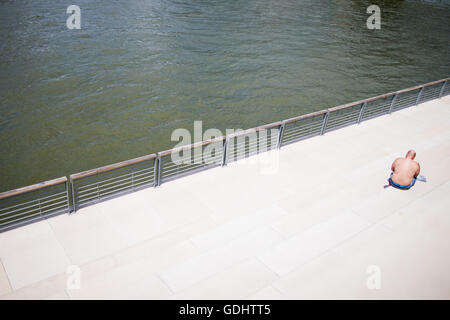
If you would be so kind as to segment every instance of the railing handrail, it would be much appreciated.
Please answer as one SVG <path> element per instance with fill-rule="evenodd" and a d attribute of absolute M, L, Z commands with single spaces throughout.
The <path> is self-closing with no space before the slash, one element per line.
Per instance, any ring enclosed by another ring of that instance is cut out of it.
<path fill-rule="evenodd" d="M 389 97 L 394 95 L 403 93 L 416 90 L 422 88 L 430 86 L 446 81 L 448 81 L 450 78 L 445 78 L 443 79 L 431 82 L 400 90 L 372 97 L 349 103 L 341 105 L 331 108 L 327 109 L 330 111 L 336 111 L 342 109 L 348 108 L 357 105 L 373 101 L 380 99 Z"/>
<path fill-rule="evenodd" d="M 120 168 L 126 166 L 135 164 L 149 160 L 155 159 L 157 156 L 155 153 L 136 158 L 112 164 L 97 168 L 77 173 L 73 174 L 70 175 L 70 180 L 74 180 L 82 178 L 109 171 Z"/>
<path fill-rule="evenodd" d="M 19 188 L 1 193 L 0 194 L 0 199 L 4 199 L 10 197 L 41 189 L 55 185 L 60 184 L 67 181 L 67 177 L 64 177 L 66 176 L 54 179 L 42 182 L 32 185 Z"/>

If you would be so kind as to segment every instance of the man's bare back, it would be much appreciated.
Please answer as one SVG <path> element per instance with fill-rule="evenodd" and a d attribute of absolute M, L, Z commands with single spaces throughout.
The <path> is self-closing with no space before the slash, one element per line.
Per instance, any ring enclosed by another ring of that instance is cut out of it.
<path fill-rule="evenodd" d="M 397 158 L 392 164 L 391 169 L 393 173 L 392 176 L 392 181 L 400 185 L 407 186 L 411 184 L 413 180 L 420 174 L 420 166 L 418 162 L 414 161 L 416 154 L 414 150 L 409 150 L 405 158 Z"/>

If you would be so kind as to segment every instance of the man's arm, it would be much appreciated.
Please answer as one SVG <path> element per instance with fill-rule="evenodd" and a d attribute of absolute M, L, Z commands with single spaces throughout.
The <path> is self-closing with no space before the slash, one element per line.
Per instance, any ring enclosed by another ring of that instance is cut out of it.
<path fill-rule="evenodd" d="M 420 173 L 420 165 L 421 164 L 417 163 L 417 168 L 416 173 L 414 177 L 417 178 L 417 177 Z"/>
<path fill-rule="evenodd" d="M 397 160 L 398 159 L 395 159 L 391 166 L 391 171 L 394 172 L 395 171 L 395 167 Z"/>

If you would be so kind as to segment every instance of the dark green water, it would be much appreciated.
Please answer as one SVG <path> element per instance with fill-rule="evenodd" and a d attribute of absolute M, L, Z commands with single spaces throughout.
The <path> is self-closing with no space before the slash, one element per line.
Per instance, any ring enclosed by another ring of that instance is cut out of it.
<path fill-rule="evenodd" d="M 193 120 L 203 120 L 203 128 L 247 128 L 450 76 L 449 42 L 450 1 L 416 1 L 234 0 L 126 0 L 66 1 L 34 0 L 0 1 L 0 191 L 6 190 L 171 148 L 170 133 L 177 128 L 193 129 Z M 68 30 L 66 26 L 66 7 L 71 4 L 80 5 L 82 21 L 81 30 Z M 366 9 L 371 3 L 381 6 L 382 30 L 368 30 Z"/>

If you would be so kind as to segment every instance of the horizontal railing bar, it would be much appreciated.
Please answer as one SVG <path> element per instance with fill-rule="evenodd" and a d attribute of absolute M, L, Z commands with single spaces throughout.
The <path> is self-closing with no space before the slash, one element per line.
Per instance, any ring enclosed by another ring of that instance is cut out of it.
<path fill-rule="evenodd" d="M 379 116 L 384 114 L 384 115 L 388 114 L 388 110 L 386 113 L 380 114 L 370 114 L 363 117 L 362 120 L 363 121 L 369 120 L 374 118 L 379 117 Z"/>
<path fill-rule="evenodd" d="M 200 167 L 214 163 L 214 160 L 213 162 L 208 164 L 203 162 L 198 164 L 191 164 L 183 167 L 181 166 L 175 169 L 167 170 L 163 170 L 162 173 L 163 176 L 177 175 L 177 174 L 191 170 L 194 170 Z M 221 159 L 222 158 L 217 158 L 217 160 Z"/>
<path fill-rule="evenodd" d="M 0 199 L 2 199 L 10 197 L 29 192 L 34 191 L 45 188 L 67 182 L 67 177 L 61 177 L 56 179 L 55 179 L 28 186 L 1 193 L 0 194 Z"/>
<path fill-rule="evenodd" d="M 23 212 L 19 212 L 19 213 L 13 215 L 9 215 L 10 217 L 17 216 L 21 216 L 25 214 L 39 210 L 41 213 L 42 209 L 53 207 L 56 205 L 62 204 L 63 203 L 67 205 L 67 199 L 65 199 L 65 200 L 53 203 L 49 205 L 43 206 L 41 206 L 37 208 Z M 0 219 L 0 220 L 4 220 L 9 218 L 8 217 Z"/>
<path fill-rule="evenodd" d="M 139 188 L 146 185 L 153 185 L 153 183 L 149 183 L 149 182 L 144 181 L 136 184 L 132 187 L 125 187 L 120 189 L 119 191 L 117 190 L 107 193 L 106 193 L 99 198 L 98 196 L 90 197 L 92 198 L 84 199 L 82 200 L 77 203 L 78 206 L 83 206 L 83 207 L 90 203 L 100 201 L 115 194 L 119 195 L 124 193 L 127 190 L 131 190 L 135 188 Z"/>
<path fill-rule="evenodd" d="M 346 124 L 350 124 L 348 125 L 355 124 L 356 124 L 358 120 L 358 118 L 355 119 L 351 121 L 347 120 L 337 121 L 327 123 L 327 128 L 332 128 L 330 127 L 338 126 L 345 123 Z"/>
<path fill-rule="evenodd" d="M 115 189 L 121 189 L 117 187 L 120 187 L 125 185 L 129 185 L 130 188 L 133 187 L 133 182 L 130 178 L 126 183 L 123 183 L 111 186 L 107 188 L 99 188 L 97 192 L 92 192 L 83 194 L 77 199 L 82 199 L 87 196 L 94 194 L 96 194 L 100 196 L 108 190 L 114 190 L 112 191 L 113 193 Z M 142 178 L 140 179 L 136 179 L 136 181 L 138 181 L 146 178 Z"/>
<path fill-rule="evenodd" d="M 206 166 L 217 163 L 221 162 L 222 158 L 220 157 L 216 157 L 218 158 L 212 158 L 207 161 L 209 162 L 205 162 L 188 164 L 167 170 L 162 170 L 162 175 L 171 175 L 176 174 L 181 172 L 185 172 L 190 170 L 194 170 L 200 167 Z"/>
<path fill-rule="evenodd" d="M 397 99 L 396 97 L 396 103 L 398 103 L 400 101 L 407 101 L 412 100 L 410 101 L 415 101 L 417 97 L 417 95 L 413 95 L 411 96 L 407 96 L 401 97 L 400 95 Z"/>
<path fill-rule="evenodd" d="M 39 215 L 43 217 L 46 213 L 53 212 L 54 212 L 61 209 L 67 208 L 67 206 L 65 205 L 63 206 L 62 206 L 48 210 L 41 212 L 36 213 L 31 215 L 28 215 L 25 217 L 20 218 L 13 220 L 8 221 L 1 224 L 0 225 L 0 226 L 3 225 L 9 224 L 16 221 L 28 219 L 28 218 Z M 22 214 L 21 214 L 13 216 L 10 218 L 14 218 L 18 216 L 22 216 L 26 213 Z M 4 219 L 0 219 L 0 221 L 8 219 L 6 218 L 2 218 Z"/>
<path fill-rule="evenodd" d="M 130 179 L 127 177 L 132 176 L 133 173 L 128 173 L 126 174 L 117 176 L 117 177 L 110 178 L 103 180 L 102 180 L 87 184 L 77 187 L 79 193 L 81 193 L 85 191 L 86 190 L 90 190 L 94 188 L 97 188 L 99 184 L 104 183 L 102 182 L 113 181 L 108 183 L 114 183 L 116 182 L 112 180 L 115 180 L 119 182 L 123 180 L 118 178 Z M 128 178 L 123 178 L 126 177 Z"/>
<path fill-rule="evenodd" d="M 217 154 L 212 157 L 206 157 L 203 155 L 194 159 L 185 159 L 190 161 L 188 162 L 190 163 L 181 163 L 181 162 L 177 164 L 173 162 L 168 165 L 163 165 L 163 171 L 167 171 L 173 169 L 175 169 L 181 166 L 194 164 L 200 164 L 205 162 L 205 159 L 203 158 L 209 158 L 206 160 L 210 161 L 212 159 L 221 158 L 222 156 L 222 152 L 221 154 Z M 196 160 L 201 160 L 200 162 L 196 163 L 198 161 Z"/>
<path fill-rule="evenodd" d="M 181 164 L 186 161 L 192 162 L 196 162 L 198 160 L 202 160 L 203 162 L 203 159 L 205 156 L 202 151 L 198 156 L 182 157 L 181 156 L 180 163 L 171 162 L 170 161 L 168 165 L 166 161 L 165 165 L 163 162 L 163 168 L 170 168 L 174 166 L 177 166 Z M 216 152 L 216 156 L 221 156 L 222 154 L 222 150 Z"/>
<path fill-rule="evenodd" d="M 303 130 L 313 128 L 321 128 L 323 123 L 323 121 L 319 121 L 321 122 L 314 123 L 313 125 L 308 126 L 306 125 L 295 127 L 286 128 L 285 131 L 286 132 L 300 131 Z"/>
<path fill-rule="evenodd" d="M 293 132 L 293 131 L 287 132 L 283 135 L 286 137 L 289 137 L 295 135 L 300 135 L 305 133 L 309 133 L 317 131 L 320 133 L 321 128 L 322 126 L 314 128 L 310 128 L 313 130 L 305 130 L 297 131 Z"/>
<path fill-rule="evenodd" d="M 328 121 L 327 123 L 327 127 L 331 126 L 337 123 L 348 122 L 358 121 L 358 116 L 354 117 L 345 119 L 335 119 L 332 121 Z"/>
<path fill-rule="evenodd" d="M 37 203 L 32 205 L 16 209 L 12 211 L 8 211 L 0 214 L 0 216 L 9 215 L 15 212 L 19 212 L 19 211 L 37 206 L 39 206 L 46 203 L 59 200 L 61 199 L 65 199 L 68 197 L 65 195 L 63 196 L 62 196 L 55 198 L 42 202 L 40 202 L 38 198 L 37 201 L 36 199 Z"/>
<path fill-rule="evenodd" d="M 339 117 L 351 115 L 359 115 L 361 108 L 357 108 L 359 109 L 349 109 L 349 112 L 344 113 L 340 112 L 343 110 L 334 111 L 330 111 L 329 118 L 330 119 L 332 117 Z"/>
<path fill-rule="evenodd" d="M 374 114 L 387 112 L 388 113 L 390 108 L 389 107 L 389 106 L 386 107 L 377 109 L 373 109 L 365 111 L 363 115 L 363 116 L 369 114 Z"/>
<path fill-rule="evenodd" d="M 66 191 L 64 191 L 62 192 L 56 193 L 49 196 L 39 198 L 25 202 L 15 205 L 7 207 L 0 209 L 0 211 L 1 211 L 17 207 L 23 205 L 41 200 L 46 199 L 53 197 L 58 196 L 62 194 L 66 194 Z"/>
<path fill-rule="evenodd" d="M 252 151 L 252 152 L 235 154 L 233 158 L 232 156 L 232 160 L 236 161 L 255 155 L 256 155 L 259 153 L 255 150 Z"/>
<path fill-rule="evenodd" d="M 435 98 L 433 97 L 438 97 L 440 93 L 441 92 L 436 90 L 435 92 L 423 92 L 422 95 L 424 97 L 430 97 Z"/>
<path fill-rule="evenodd" d="M 140 179 L 136 179 L 126 178 L 115 182 L 106 184 L 96 187 L 95 186 L 89 189 L 86 189 L 82 191 L 84 192 L 79 192 L 79 198 L 84 197 L 82 196 L 93 194 L 102 191 L 121 186 L 127 184 L 131 183 L 136 180 L 136 181 Z M 151 174 L 144 177 L 151 180 L 153 180 L 153 175 Z M 109 186 L 107 185 L 112 185 L 111 187 L 105 188 L 105 186 Z M 117 182 L 122 182 L 124 181 L 128 181 L 124 183 L 119 183 Z"/>
<path fill-rule="evenodd" d="M 21 222 L 17 222 L 19 223 L 8 222 L 1 224 L 0 225 L 0 231 L 1 231 L 13 228 L 26 224 L 30 223 L 35 221 L 45 219 L 42 217 L 36 217 L 31 219 L 28 217 L 25 219 L 19 219 L 17 220 Z"/>
<path fill-rule="evenodd" d="M 236 144 L 232 146 L 233 147 L 229 149 L 231 150 L 238 149 L 244 147 L 253 147 L 258 145 L 258 141 L 253 141 L 255 142 L 244 143 L 246 142 L 242 143 Z"/>
<path fill-rule="evenodd" d="M 169 155 L 175 152 L 177 152 L 191 149 L 204 146 L 205 145 L 217 142 L 222 142 L 225 138 L 225 136 L 221 136 L 216 138 L 198 142 L 184 146 L 182 146 L 175 148 L 163 151 L 158 153 L 161 157 Z"/>
<path fill-rule="evenodd" d="M 439 94 L 440 92 L 436 90 L 436 92 L 423 92 L 421 96 L 421 98 L 424 97 L 429 97 L 433 98 L 437 96 L 439 96 Z"/>
<path fill-rule="evenodd" d="M 103 198 L 108 195 L 110 195 L 116 193 L 121 190 L 130 189 L 134 188 L 134 187 L 143 185 L 145 183 L 138 183 L 140 184 L 132 185 L 120 188 L 107 192 L 97 195 L 94 196 L 89 198 L 85 198 L 78 202 L 81 204 L 82 203 L 86 203 L 86 202 L 91 200 L 92 199 L 99 199 Z"/>
<path fill-rule="evenodd" d="M 162 174 L 165 175 L 166 175 L 170 174 L 174 172 L 178 172 L 181 170 L 191 169 L 196 168 L 204 164 L 203 163 L 204 162 L 200 163 L 186 164 L 182 166 L 181 165 L 176 167 L 177 168 L 173 168 L 166 170 L 162 170 Z"/>
<path fill-rule="evenodd" d="M 42 216 L 41 213 L 35 213 L 37 214 L 30 215 L 25 218 L 20 218 L 12 220 L 6 222 L 0 223 L 0 227 L 5 225 L 9 225 L 11 223 L 18 221 L 25 221 L 23 220 L 28 219 L 32 217 L 38 216 Z"/>
<path fill-rule="evenodd" d="M 370 106 L 366 106 L 366 107 L 364 111 L 365 112 L 372 111 L 372 110 L 389 109 L 391 105 L 389 102 L 389 104 L 375 105 Z"/>
<path fill-rule="evenodd" d="M 181 157 L 179 160 L 179 162 L 172 162 L 174 161 L 169 162 L 170 164 L 174 164 L 177 165 L 183 163 L 187 161 L 194 162 L 200 160 L 201 160 L 205 157 L 204 150 L 201 150 L 197 156 L 194 152 L 194 154 L 189 156 Z M 215 154 L 218 155 L 222 155 L 223 150 L 216 150 Z M 167 165 L 165 165 L 163 166 L 167 167 Z M 166 164 L 168 163 L 167 162 L 165 162 Z"/>
<path fill-rule="evenodd" d="M 315 120 L 308 122 L 304 123 L 304 122 L 300 120 L 293 122 L 286 123 L 286 125 L 285 129 L 294 128 L 298 128 L 305 127 L 305 126 L 318 124 L 322 125 L 323 122 L 323 118 L 316 118 Z"/>
<path fill-rule="evenodd" d="M 248 143 L 245 141 L 231 145 L 229 145 L 229 147 L 238 148 L 244 146 L 251 146 L 258 145 L 258 140 L 254 140 L 256 141 L 249 141 Z"/>
<path fill-rule="evenodd" d="M 113 164 L 112 164 L 94 169 L 85 171 L 78 173 L 70 175 L 70 179 L 74 180 L 101 173 L 109 171 L 127 166 L 146 161 L 150 160 L 154 160 L 157 157 L 156 154 L 152 154 L 144 156 L 137 158 L 128 160 Z"/>
<path fill-rule="evenodd" d="M 416 103 L 416 99 L 412 99 L 409 101 L 404 102 L 400 103 L 397 103 L 397 101 L 394 105 L 394 108 L 400 106 L 408 106 L 410 104 L 414 104 Z"/>
<path fill-rule="evenodd" d="M 162 179 L 167 178 L 176 177 L 184 173 L 197 170 L 204 167 L 204 165 L 201 165 L 187 169 L 181 170 L 175 172 L 167 173 L 163 173 L 161 177 Z"/>
<path fill-rule="evenodd" d="M 243 149 L 247 149 L 258 148 L 258 143 L 254 143 L 250 144 L 243 144 L 237 145 L 234 149 L 233 147 L 233 151 L 237 151 L 236 152 Z"/>
<path fill-rule="evenodd" d="M 127 174 L 128 177 L 123 179 L 112 181 L 113 182 L 104 183 L 104 181 L 100 181 L 98 182 L 93 186 L 89 188 L 85 188 L 82 190 L 78 192 L 78 193 L 82 194 L 89 190 L 98 189 L 96 188 L 101 188 L 108 185 L 116 184 L 123 181 L 130 180 L 133 178 L 131 177 L 138 177 L 144 175 L 153 175 L 153 172 L 144 173 L 146 172 L 142 173 L 138 174 L 140 175 L 133 175 L 133 173 Z"/>
<path fill-rule="evenodd" d="M 331 123 L 328 123 L 326 129 L 329 129 L 337 127 L 344 124 L 347 125 L 357 124 L 357 120 L 359 119 L 355 119 L 354 121 L 346 121 L 334 122 L 330 124 Z"/>
<path fill-rule="evenodd" d="M 152 174 L 154 170 L 153 166 L 152 168 L 148 168 L 137 171 L 135 171 L 121 175 L 114 177 L 101 180 L 87 184 L 83 184 L 76 189 L 80 190 L 84 190 L 88 187 L 93 186 L 95 186 L 104 182 L 110 181 L 127 176 L 131 176 L 136 173 L 139 173 L 145 171 L 149 171 L 149 174 Z"/>
<path fill-rule="evenodd" d="M 307 129 L 304 129 L 292 131 L 287 131 L 284 135 L 290 136 L 291 135 L 301 134 L 307 132 L 318 131 L 320 132 L 322 126 L 318 126 Z"/>
<path fill-rule="evenodd" d="M 385 102 L 377 104 L 367 104 L 366 106 L 366 110 L 369 109 L 375 109 L 379 107 L 385 107 L 389 108 L 391 104 L 391 101 L 385 101 Z"/>
<path fill-rule="evenodd" d="M 192 155 L 184 157 L 180 157 L 180 163 L 187 161 L 195 162 L 196 161 L 200 159 L 203 160 L 204 155 L 202 150 L 199 155 L 195 155 L 195 152 L 193 156 Z M 167 168 L 173 165 L 179 165 L 178 163 L 170 161 L 168 165 L 167 166 L 167 162 L 163 162 L 163 167 L 166 168 Z M 216 154 L 220 154 L 221 155 L 223 151 L 221 150 L 216 150 Z"/>
<path fill-rule="evenodd" d="M 327 123 L 332 122 L 338 120 L 348 119 L 352 119 L 356 118 L 357 119 L 359 115 L 359 110 L 358 113 L 355 113 L 347 115 L 342 117 L 334 116 L 332 117 L 330 116 L 327 122 Z"/>
<path fill-rule="evenodd" d="M 334 121 L 342 120 L 355 119 L 355 118 L 357 119 L 359 115 L 359 111 L 358 113 L 356 113 L 348 115 L 342 117 L 338 117 L 334 116 L 335 117 L 329 117 L 327 123 Z"/>

